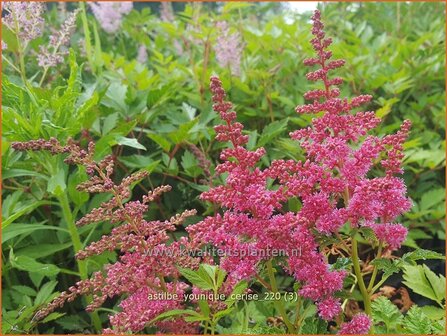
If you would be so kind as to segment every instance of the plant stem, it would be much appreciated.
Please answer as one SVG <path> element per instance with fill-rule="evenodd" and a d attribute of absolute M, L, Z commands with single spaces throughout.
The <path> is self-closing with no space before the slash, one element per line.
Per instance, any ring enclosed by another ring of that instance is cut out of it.
<path fill-rule="evenodd" d="M 360 291 L 362 295 L 364 303 L 364 307 L 366 314 L 370 316 L 372 315 L 371 306 L 371 302 L 370 297 L 365 285 L 364 280 L 362 276 L 360 266 L 358 252 L 358 246 L 357 239 L 356 241 L 354 234 L 352 237 L 352 258 L 355 274 L 357 278 Z"/>
<path fill-rule="evenodd" d="M 294 325 L 297 331 L 300 327 L 300 322 L 301 318 L 300 318 L 301 300 L 301 296 L 298 296 L 297 300 L 296 309 L 296 315 Z"/>
<path fill-rule="evenodd" d="M 371 294 L 373 294 L 372 290 L 374 286 L 374 284 L 378 271 L 378 267 L 375 266 L 369 283 L 368 288 L 368 292 Z M 383 245 L 382 242 L 380 242 L 378 248 L 377 254 L 376 255 L 376 259 L 381 257 Z"/>
<path fill-rule="evenodd" d="M 280 314 L 283 320 L 286 325 L 289 332 L 290 333 L 295 333 L 295 329 L 293 325 L 288 318 L 285 309 L 283 305 L 282 299 L 278 300 L 274 300 L 274 303 L 275 307 Z M 273 293 L 279 293 L 276 281 L 271 259 L 269 259 L 266 264 L 271 287 Z"/>
<path fill-rule="evenodd" d="M 86 12 L 85 3 L 80 1 L 79 5 L 81 9 L 81 16 L 83 27 L 85 38 L 84 37 L 86 55 L 87 55 L 88 62 L 90 66 L 92 73 L 95 74 L 95 66 L 93 62 L 92 51 L 90 32 L 90 30 L 88 24 L 87 16 Z"/>
<path fill-rule="evenodd" d="M 209 321 L 206 321 L 204 328 L 204 335 L 207 335 L 208 333 Z"/>
<path fill-rule="evenodd" d="M 76 253 L 82 249 L 82 244 L 80 238 L 72 213 L 68 200 L 67 196 L 64 192 L 61 196 L 57 196 L 62 210 L 64 220 L 65 219 L 73 245 L 74 252 Z M 88 277 L 87 265 L 85 260 L 76 260 L 81 280 L 86 280 Z M 91 320 L 96 331 L 101 333 L 102 327 L 100 319 L 98 313 L 95 311 L 90 314 Z M 91 303 L 92 299 L 91 295 L 86 297 L 87 304 Z"/>
<path fill-rule="evenodd" d="M 19 59 L 20 74 L 23 82 L 25 86 L 29 88 L 30 86 L 26 77 L 26 71 L 24 59 L 24 54 L 25 48 L 22 44 L 18 34 L 20 30 L 18 21 L 16 17 L 14 16 L 15 29 L 15 34 L 17 42 L 17 47 Z"/>
<path fill-rule="evenodd" d="M 8 63 L 8 65 L 9 65 L 16 71 L 20 74 L 21 74 L 21 70 L 18 68 L 9 60 L 3 55 L 2 54 L 2 59 Z"/>

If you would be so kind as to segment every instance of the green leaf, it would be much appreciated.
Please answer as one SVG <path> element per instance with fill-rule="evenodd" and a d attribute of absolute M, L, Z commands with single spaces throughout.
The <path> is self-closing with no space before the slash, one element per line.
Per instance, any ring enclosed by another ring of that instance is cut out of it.
<path fill-rule="evenodd" d="M 118 119 L 118 113 L 114 113 L 109 115 L 104 119 L 102 130 L 102 135 L 106 135 L 107 134 L 116 127 Z"/>
<path fill-rule="evenodd" d="M 437 252 L 429 250 L 422 249 L 418 249 L 416 250 L 411 252 L 405 253 L 402 257 L 402 261 L 403 261 L 410 264 L 416 265 L 415 261 L 419 260 L 436 259 L 440 259 L 445 260 L 445 256 Z"/>
<path fill-rule="evenodd" d="M 419 265 L 415 266 L 407 265 L 404 268 L 403 283 L 410 288 L 416 293 L 433 300 L 442 306 L 442 301 L 445 300 L 445 287 L 446 281 L 444 276 L 440 275 L 438 276 L 425 265 Z"/>
<path fill-rule="evenodd" d="M 441 320 L 432 322 L 432 326 L 433 334 L 438 335 L 445 335 L 446 331 L 446 319 L 444 318 Z"/>
<path fill-rule="evenodd" d="M 182 108 L 183 110 L 186 114 L 189 120 L 193 120 L 197 109 L 184 102 L 182 104 Z"/>
<path fill-rule="evenodd" d="M 72 315 L 70 316 L 65 316 L 55 321 L 56 323 L 62 327 L 67 330 L 74 331 L 82 331 L 87 328 L 89 328 L 89 324 L 88 324 L 78 315 Z"/>
<path fill-rule="evenodd" d="M 213 284 L 216 278 L 216 275 L 218 271 L 219 270 L 217 266 L 213 265 L 205 264 L 200 264 L 199 269 L 200 272 L 202 270 L 206 272 L 206 273 L 213 282 Z"/>
<path fill-rule="evenodd" d="M 192 177 L 196 177 L 199 176 L 202 171 L 202 170 L 198 165 L 198 161 L 196 157 L 191 153 L 189 151 L 185 151 L 183 155 L 181 160 L 181 164 L 183 168 L 188 175 Z"/>
<path fill-rule="evenodd" d="M 203 273 L 184 268 L 178 267 L 180 273 L 190 282 L 194 285 L 200 288 L 205 290 L 209 290 L 214 288 L 214 285 L 211 279 Z"/>
<path fill-rule="evenodd" d="M 38 293 L 32 288 L 27 286 L 18 285 L 15 285 L 11 287 L 11 288 L 21 294 L 28 296 L 34 296 Z"/>
<path fill-rule="evenodd" d="M 149 324 L 149 325 L 155 322 L 160 320 L 165 319 L 172 317 L 183 315 L 195 316 L 196 317 L 204 318 L 203 316 L 195 311 L 188 309 L 174 309 L 176 310 L 171 310 L 163 313 L 159 315 L 147 323 Z"/>
<path fill-rule="evenodd" d="M 188 135 L 191 130 L 198 121 L 198 119 L 197 118 L 185 123 L 184 123 L 175 131 L 168 134 L 168 136 L 175 144 L 179 144 L 181 143 L 188 138 Z"/>
<path fill-rule="evenodd" d="M 343 257 L 338 257 L 335 263 L 330 265 L 332 270 L 348 270 L 350 269 L 352 265 L 352 261 L 351 258 Z"/>
<path fill-rule="evenodd" d="M 383 258 L 379 258 L 372 261 L 371 264 L 375 266 L 380 270 L 383 272 L 383 277 L 388 277 L 395 273 L 397 273 L 402 269 L 398 266 L 399 262 L 398 260 L 392 260 Z"/>
<path fill-rule="evenodd" d="M 159 102 L 161 102 L 163 97 L 167 91 L 168 90 L 168 86 L 165 86 L 160 89 L 157 89 L 149 91 L 147 97 L 147 106 L 148 108 L 152 108 L 156 106 Z"/>
<path fill-rule="evenodd" d="M 5 180 L 9 178 L 19 177 L 24 176 L 31 176 L 40 178 L 44 180 L 48 180 L 48 177 L 42 174 L 35 171 L 24 169 L 18 169 L 12 168 L 14 169 L 9 169 L 5 170 L 2 173 L 2 178 Z"/>
<path fill-rule="evenodd" d="M 169 152 L 171 147 L 171 145 L 170 141 L 163 136 L 155 133 L 148 133 L 147 136 L 159 145 L 165 152 Z"/>
<path fill-rule="evenodd" d="M 64 169 L 58 169 L 57 173 L 51 177 L 48 181 L 47 190 L 50 193 L 54 195 L 59 196 L 66 190 L 66 186 L 65 179 L 66 178 Z"/>
<path fill-rule="evenodd" d="M 63 228 L 47 225 L 43 225 L 42 222 L 38 224 L 29 224 L 15 223 L 7 227 L 2 230 L 2 244 L 11 239 L 17 236 L 24 234 L 30 234 L 37 230 L 57 230 L 61 231 L 68 232 L 68 230 Z"/>
<path fill-rule="evenodd" d="M 210 308 L 207 301 L 203 299 L 200 299 L 198 302 L 198 304 L 200 308 L 202 315 L 208 318 L 210 313 Z"/>
<path fill-rule="evenodd" d="M 14 213 L 10 216 L 2 220 L 2 230 L 5 230 L 12 223 L 17 219 L 22 216 L 29 213 L 35 209 L 43 205 L 50 205 L 54 203 L 47 201 L 34 201 L 36 202 L 24 203 L 19 207 L 15 208 L 14 209 Z M 4 237 L 2 235 L 2 241 L 5 241 Z"/>
<path fill-rule="evenodd" d="M 225 270 L 221 269 L 219 269 L 217 275 L 216 287 L 219 288 L 220 288 L 227 274 L 227 272 Z"/>
<path fill-rule="evenodd" d="M 269 124 L 264 128 L 262 133 L 258 142 L 258 146 L 261 147 L 270 142 L 287 128 L 288 118 L 285 118 L 285 119 L 273 122 Z"/>
<path fill-rule="evenodd" d="M 301 334 L 326 334 L 327 332 L 327 322 L 317 317 L 309 317 L 304 320 L 304 321 L 303 325 L 300 331 Z"/>
<path fill-rule="evenodd" d="M 45 264 L 38 262 L 30 257 L 24 256 L 19 256 L 15 257 L 11 250 L 9 259 L 12 267 L 31 273 L 35 273 L 46 276 L 50 277 L 56 275 L 60 272 L 60 269 L 56 266 L 52 264 Z"/>
<path fill-rule="evenodd" d="M 402 319 L 402 315 L 396 306 L 389 300 L 386 297 L 380 296 L 373 301 L 371 306 L 372 308 L 372 314 L 373 320 L 375 324 L 384 323 L 386 327 L 386 332 L 392 332 L 395 328 L 395 326 L 399 324 Z"/>
<path fill-rule="evenodd" d="M 53 292 L 56 285 L 57 285 L 57 281 L 52 281 L 45 283 L 38 292 L 34 302 L 35 305 L 40 305 L 47 302 L 47 300 Z"/>
<path fill-rule="evenodd" d="M 57 252 L 63 250 L 72 246 L 72 241 L 62 244 L 42 244 L 27 246 L 18 250 L 14 253 L 18 256 L 24 255 L 36 259 L 43 258 L 50 255 L 54 255 Z"/>
<path fill-rule="evenodd" d="M 437 188 L 439 189 L 434 189 L 424 193 L 421 199 L 420 206 L 421 210 L 428 210 L 441 203 L 444 203 L 445 199 L 445 189 L 443 188 Z"/>
<path fill-rule="evenodd" d="M 45 323 L 58 319 L 66 314 L 64 313 L 54 312 L 50 314 L 41 321 L 41 323 Z"/>
<path fill-rule="evenodd" d="M 430 320 L 422 311 L 419 307 L 413 305 L 408 312 L 405 317 L 403 321 L 403 329 L 407 332 L 411 334 L 419 334 L 423 335 L 430 334 L 432 329 L 431 326 L 432 322 Z"/>
<path fill-rule="evenodd" d="M 128 138 L 121 136 L 116 136 L 115 139 L 117 143 L 117 144 L 134 148 L 144 150 L 146 150 L 146 148 L 138 142 L 138 140 L 134 138 Z"/>
<path fill-rule="evenodd" d="M 427 317 L 433 320 L 438 320 L 443 318 L 444 316 L 445 318 L 445 310 L 441 308 L 433 306 L 422 306 L 424 307 L 420 307 L 420 308 L 425 315 L 427 315 Z"/>
<path fill-rule="evenodd" d="M 245 281 L 241 281 L 234 287 L 232 292 L 225 302 L 226 303 L 228 307 L 232 306 L 236 301 L 238 295 L 242 294 L 246 289 L 248 285 L 249 284 Z"/>
<path fill-rule="evenodd" d="M 85 203 L 87 202 L 89 198 L 89 194 L 86 192 L 77 190 L 77 186 L 82 182 L 88 179 L 85 172 L 80 172 L 82 171 L 78 170 L 77 171 L 69 175 L 68 180 L 68 195 L 70 199 L 76 206 L 80 207 Z"/>
<path fill-rule="evenodd" d="M 102 100 L 102 104 L 115 110 L 115 111 L 119 111 L 124 114 L 127 114 L 128 110 L 128 106 L 126 103 L 126 95 L 128 87 L 124 85 L 119 82 L 113 82 L 109 87 L 105 95 Z"/>

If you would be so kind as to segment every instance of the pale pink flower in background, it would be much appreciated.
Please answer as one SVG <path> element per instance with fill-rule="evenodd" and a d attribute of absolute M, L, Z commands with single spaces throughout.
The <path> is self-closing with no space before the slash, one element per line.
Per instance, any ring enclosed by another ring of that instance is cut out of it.
<path fill-rule="evenodd" d="M 3 10 L 7 13 L 2 19 L 2 23 L 18 36 L 21 40 L 21 44 L 25 45 L 30 41 L 35 39 L 41 36 L 44 22 L 43 14 L 45 9 L 44 3 L 40 2 L 3 2 Z"/>
<path fill-rule="evenodd" d="M 173 22 L 174 20 L 174 14 L 171 2 L 164 2 L 164 1 L 160 3 L 161 8 L 160 9 L 160 19 L 165 22 Z"/>
<path fill-rule="evenodd" d="M 229 69 L 231 72 L 231 74 L 236 76 L 240 75 L 240 69 L 241 59 L 243 48 L 241 41 L 241 37 L 238 32 L 230 33 L 230 29 L 226 21 L 219 21 L 216 25 L 219 31 L 216 43 L 214 49 L 216 54 L 216 58 L 218 63 L 220 67 Z"/>
<path fill-rule="evenodd" d="M 95 2 L 89 3 L 90 6 L 94 15 L 99 22 L 101 26 L 106 32 L 110 33 L 114 33 L 118 31 L 121 25 L 122 20 L 125 15 L 129 14 L 133 7 L 133 2 L 116 2 Z"/>
<path fill-rule="evenodd" d="M 146 63 L 148 59 L 148 56 L 146 47 L 144 45 L 140 45 L 138 49 L 137 57 L 137 61 L 142 64 Z"/>
<path fill-rule="evenodd" d="M 69 44 L 71 36 L 74 31 L 76 27 L 76 22 L 77 16 L 80 10 L 78 9 L 68 15 L 66 20 L 58 30 L 55 30 L 54 34 L 50 35 L 49 40 L 50 40 L 48 46 L 39 45 L 39 53 L 37 57 L 39 66 L 46 68 L 56 66 L 64 61 L 64 56 L 68 54 L 68 50 L 67 47 Z"/>

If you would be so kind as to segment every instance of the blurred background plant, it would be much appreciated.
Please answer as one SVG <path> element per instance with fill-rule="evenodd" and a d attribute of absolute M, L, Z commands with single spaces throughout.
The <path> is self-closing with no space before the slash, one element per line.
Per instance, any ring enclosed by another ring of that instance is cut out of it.
<path fill-rule="evenodd" d="M 173 214 L 194 207 L 201 215 L 214 211 L 196 198 L 200 192 L 208 189 L 222 145 L 214 141 L 213 125 L 219 123 L 212 109 L 208 83 L 211 74 L 219 75 L 250 137 L 248 149 L 264 146 L 267 151 L 263 163 L 280 158 L 304 159 L 299 146 L 288 137 L 289 131 L 309 124 L 310 117 L 295 114 L 294 107 L 304 102 L 303 93 L 308 89 L 302 60 L 311 54 L 309 12 L 294 12 L 284 3 L 233 3 L 87 3 L 15 3 L 4 6 L 2 36 L 2 284 L 3 333 L 54 333 L 98 331 L 107 314 L 116 309 L 117 302 L 89 317 L 78 302 L 50 315 L 39 326 L 31 319 L 36 310 L 74 282 L 116 258 L 114 252 L 75 263 L 73 253 L 112 230 L 100 223 L 76 229 L 73 222 L 105 200 L 101 194 L 90 198 L 74 188 L 87 177 L 82 169 L 65 167 L 60 158 L 40 153 L 22 153 L 11 149 L 10 142 L 55 137 L 63 144 L 71 136 L 85 146 L 90 139 L 96 141 L 95 160 L 112 153 L 117 165 L 116 179 L 138 170 L 152 173 L 133 190 L 135 198 L 161 184 L 171 184 L 174 190 L 150 208 L 148 219 L 168 219 Z M 384 120 L 379 135 L 396 131 L 403 119 L 411 119 L 413 126 L 406 148 L 405 179 L 414 206 L 401 222 L 410 229 L 403 253 L 419 247 L 445 253 L 445 5 L 441 3 L 376 3 L 319 3 L 329 36 L 334 36 L 334 57 L 350 60 L 340 73 L 345 80 L 342 94 L 353 95 L 368 93 L 375 97 L 368 108 Z M 421 304 L 432 303 L 437 294 L 420 293 L 408 279 L 403 285 L 400 277 L 392 275 L 388 285 L 410 289 L 411 299 Z M 241 332 L 237 317 L 221 331 Z M 443 273 L 444 263 L 431 261 L 428 265 L 436 273 Z M 250 303 L 242 314 L 260 315 L 259 308 Z M 192 217 L 185 225 L 198 221 L 201 217 Z"/>

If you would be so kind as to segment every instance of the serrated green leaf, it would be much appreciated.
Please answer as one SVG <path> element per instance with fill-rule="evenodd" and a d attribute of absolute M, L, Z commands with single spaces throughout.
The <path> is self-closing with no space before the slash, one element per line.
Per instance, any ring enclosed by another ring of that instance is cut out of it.
<path fill-rule="evenodd" d="M 410 288 L 416 293 L 433 300 L 442 306 L 442 301 L 445 300 L 445 277 L 441 275 L 439 277 L 425 265 L 416 265 L 418 266 L 405 265 L 404 268 L 403 283 Z"/>
<path fill-rule="evenodd" d="M 398 308 L 389 300 L 386 297 L 380 296 L 373 301 L 371 305 L 372 309 L 372 314 L 373 320 L 375 324 L 384 323 L 386 328 L 386 332 L 391 332 L 395 330 L 395 328 L 401 321 L 403 317 Z"/>
<path fill-rule="evenodd" d="M 229 308 L 231 306 L 236 302 L 237 299 L 237 296 L 243 293 L 246 289 L 248 285 L 249 284 L 245 281 L 240 281 L 233 289 L 233 290 L 225 302 Z"/>
<path fill-rule="evenodd" d="M 10 252 L 10 262 L 12 267 L 31 273 L 35 273 L 50 277 L 56 275 L 60 272 L 60 269 L 56 266 L 52 264 L 44 264 L 36 261 L 36 260 L 26 256 L 15 256 Z"/>
<path fill-rule="evenodd" d="M 288 118 L 285 119 L 273 122 L 269 124 L 264 128 L 260 137 L 257 146 L 261 147 L 273 140 L 276 137 L 284 131 L 286 130 L 288 121 Z"/>
<path fill-rule="evenodd" d="M 343 257 L 338 257 L 335 263 L 330 265 L 332 270 L 346 270 L 350 269 L 352 265 L 352 261 L 351 258 Z"/>
<path fill-rule="evenodd" d="M 11 287 L 11 288 L 21 294 L 29 296 L 34 296 L 38 293 L 32 288 L 27 286 L 18 285 L 15 285 Z"/>
<path fill-rule="evenodd" d="M 205 272 L 202 273 L 198 271 L 194 271 L 189 269 L 178 267 L 180 273 L 190 282 L 194 285 L 202 289 L 207 290 L 213 289 L 214 285 L 211 279 L 206 275 L 204 275 Z"/>
<path fill-rule="evenodd" d="M 441 308 L 433 306 L 422 306 L 424 307 L 420 307 L 420 308 L 425 315 L 429 318 L 433 320 L 437 320 L 441 319 L 445 317 L 445 310 Z"/>
<path fill-rule="evenodd" d="M 403 329 L 407 332 L 411 334 L 421 334 L 423 335 L 430 334 L 432 329 L 431 326 L 431 322 L 429 318 L 425 315 L 419 307 L 413 305 L 407 313 L 403 321 Z"/>
<path fill-rule="evenodd" d="M 399 261 L 397 260 L 393 260 L 381 258 L 379 258 L 374 260 L 370 263 L 373 265 L 383 272 L 383 277 L 388 277 L 395 273 L 398 273 L 401 269 L 399 266 Z"/>
<path fill-rule="evenodd" d="M 47 298 L 52 294 L 54 289 L 57 284 L 57 281 L 51 281 L 46 283 L 41 287 L 41 288 L 37 294 L 34 303 L 35 305 L 39 305 L 46 302 Z"/>
<path fill-rule="evenodd" d="M 118 113 L 114 113 L 109 115 L 104 119 L 102 129 L 102 135 L 106 135 L 107 134 L 116 127 L 118 120 Z"/>
<path fill-rule="evenodd" d="M 169 152 L 171 147 L 171 144 L 169 140 L 165 137 L 155 133 L 148 133 L 147 136 L 159 145 L 165 152 Z"/>
<path fill-rule="evenodd" d="M 149 324 L 149 325 L 157 321 L 169 318 L 183 315 L 187 315 L 200 318 L 203 318 L 203 316 L 195 311 L 188 309 L 175 309 L 163 313 L 159 315 L 147 323 Z"/>
<path fill-rule="evenodd" d="M 415 262 L 419 260 L 436 259 L 438 259 L 445 260 L 445 256 L 437 252 L 429 250 L 422 249 L 418 249 L 416 250 L 411 252 L 405 253 L 402 257 L 402 261 L 415 265 L 416 264 Z"/>

